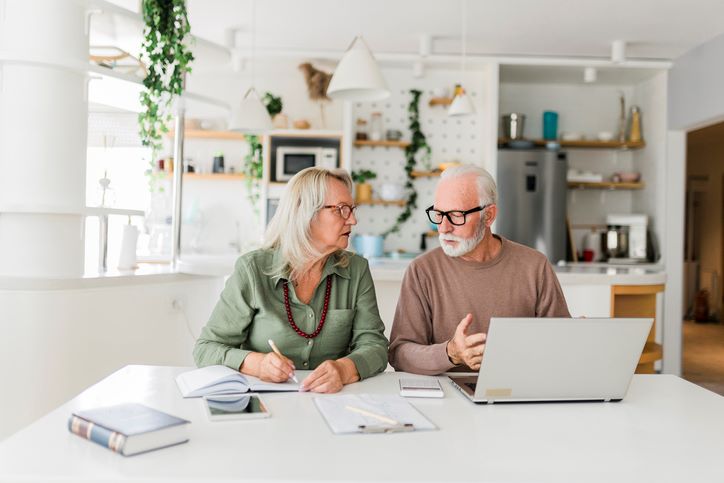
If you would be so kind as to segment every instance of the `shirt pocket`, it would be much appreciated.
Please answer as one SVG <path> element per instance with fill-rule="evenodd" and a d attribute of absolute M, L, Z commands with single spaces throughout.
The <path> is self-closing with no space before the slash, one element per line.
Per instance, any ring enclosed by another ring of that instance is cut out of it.
<path fill-rule="evenodd" d="M 324 328 L 322 332 L 325 336 L 325 343 L 329 349 L 333 352 L 346 354 L 351 343 L 351 338 L 356 309 L 338 309 L 336 310 L 328 310 Z"/>

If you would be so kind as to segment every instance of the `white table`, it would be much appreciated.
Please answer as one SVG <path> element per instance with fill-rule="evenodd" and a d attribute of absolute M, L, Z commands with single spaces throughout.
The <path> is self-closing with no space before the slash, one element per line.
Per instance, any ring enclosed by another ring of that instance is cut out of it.
<path fill-rule="evenodd" d="M 265 396 L 273 416 L 269 419 L 220 423 L 207 421 L 200 399 L 181 399 L 173 378 L 185 368 L 129 366 L 118 371 L 28 427 L 0 443 L 0 481 L 32 480 L 37 481 L 154 481 L 163 480 L 207 482 L 224 480 L 325 481 L 452 481 L 559 482 L 563 481 L 724 482 L 724 398 L 671 375 L 635 375 L 627 396 L 621 403 L 573 403 L 474 405 L 444 381 L 445 399 L 410 401 L 441 429 L 434 431 L 381 435 L 332 435 L 313 403 L 314 394 L 282 393 Z M 72 410 L 119 403 L 134 400 L 191 420 L 191 439 L 187 444 L 126 458 L 69 433 L 65 424 Z M 396 393 L 399 374 L 386 373 L 343 389 L 345 393 Z"/>

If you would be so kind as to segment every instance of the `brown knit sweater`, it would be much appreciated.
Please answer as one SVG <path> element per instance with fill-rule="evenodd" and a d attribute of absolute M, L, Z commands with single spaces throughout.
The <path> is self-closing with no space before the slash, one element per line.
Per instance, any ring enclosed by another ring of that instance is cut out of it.
<path fill-rule="evenodd" d="M 488 262 L 473 262 L 447 256 L 439 247 L 415 259 L 405 273 L 391 333 L 391 342 L 389 350 L 389 362 L 396 370 L 422 374 L 434 374 L 458 370 L 471 371 L 467 366 L 455 367 L 447 357 L 446 344 L 453 337 L 456 327 L 469 312 L 474 317 L 467 334 L 482 332 L 487 333 L 491 317 L 570 317 L 566 302 L 554 271 L 544 255 L 535 250 L 495 235 L 502 243 L 500 253 Z"/>

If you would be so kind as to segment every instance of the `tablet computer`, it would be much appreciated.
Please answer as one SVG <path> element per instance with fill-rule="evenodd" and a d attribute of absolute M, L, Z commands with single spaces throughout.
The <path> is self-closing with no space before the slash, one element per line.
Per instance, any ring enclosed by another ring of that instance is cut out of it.
<path fill-rule="evenodd" d="M 215 421 L 219 421 L 239 419 L 251 419 L 266 418 L 271 415 L 263 401 L 258 394 L 251 394 L 245 393 L 242 394 L 207 395 L 203 398 L 207 414 L 210 420 Z"/>

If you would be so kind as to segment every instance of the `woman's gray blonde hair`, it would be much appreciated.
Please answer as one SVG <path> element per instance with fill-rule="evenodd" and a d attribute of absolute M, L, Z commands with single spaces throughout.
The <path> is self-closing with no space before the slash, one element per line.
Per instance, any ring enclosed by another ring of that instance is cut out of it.
<path fill-rule="evenodd" d="M 324 256 L 314 246 L 311 239 L 311 224 L 320 209 L 324 206 L 329 182 L 332 178 L 341 181 L 351 192 L 353 186 L 351 176 L 344 169 L 330 169 L 318 167 L 310 167 L 299 172 L 289 181 L 282 195 L 277 209 L 266 231 L 263 248 L 279 250 L 282 263 L 273 267 L 270 276 L 278 276 L 292 280 L 296 280 L 302 271 Z M 346 254 L 342 252 L 338 255 L 337 265 L 346 266 L 348 262 Z"/>

